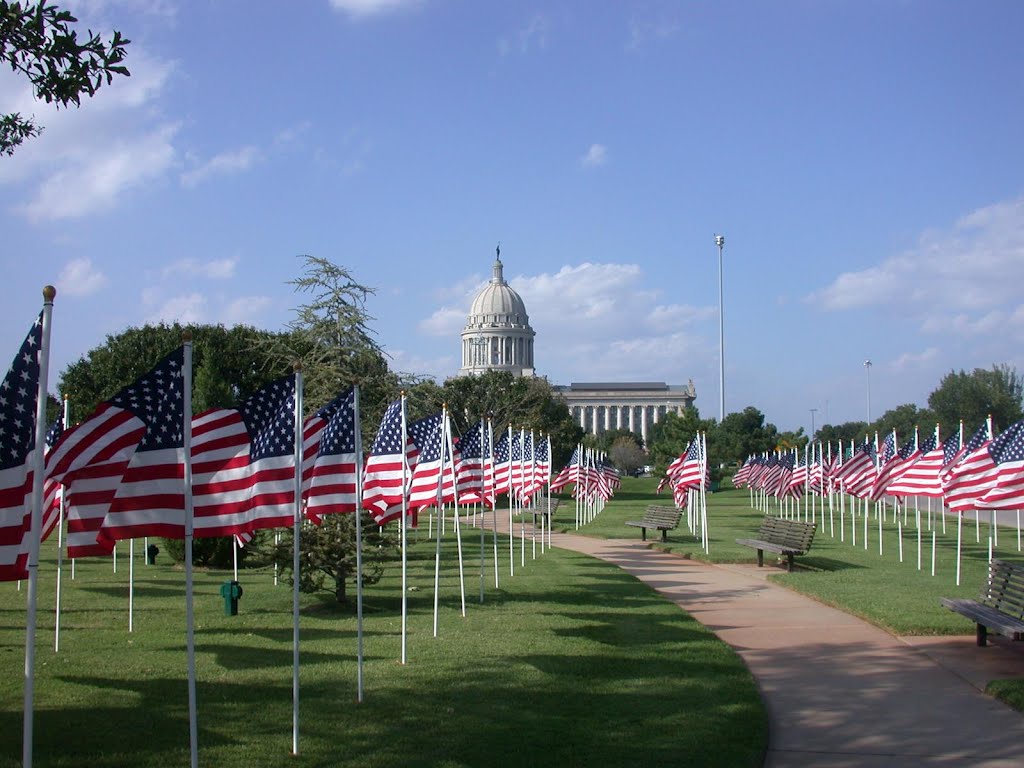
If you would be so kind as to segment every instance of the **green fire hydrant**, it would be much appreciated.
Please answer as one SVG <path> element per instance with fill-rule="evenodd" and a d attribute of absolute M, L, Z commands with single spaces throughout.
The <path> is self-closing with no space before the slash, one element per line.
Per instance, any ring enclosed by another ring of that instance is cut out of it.
<path fill-rule="evenodd" d="M 242 596 L 243 592 L 239 582 L 233 580 L 228 582 L 223 583 L 220 589 L 220 593 L 225 602 L 224 611 L 226 616 L 234 616 L 238 614 L 238 599 Z"/>

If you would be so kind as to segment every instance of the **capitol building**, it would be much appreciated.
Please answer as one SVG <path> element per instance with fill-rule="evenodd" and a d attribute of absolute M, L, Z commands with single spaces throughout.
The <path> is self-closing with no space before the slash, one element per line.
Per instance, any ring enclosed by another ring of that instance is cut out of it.
<path fill-rule="evenodd" d="M 534 347 L 535 333 L 531 326 L 523 299 L 505 280 L 498 249 L 490 281 L 473 300 L 466 325 L 461 334 L 462 363 L 459 376 L 476 375 L 492 370 L 508 371 L 517 376 L 535 376 Z M 583 429 L 596 435 L 610 429 L 626 429 L 641 436 L 646 446 L 651 427 L 670 411 L 681 415 L 683 409 L 690 407 L 697 396 L 691 380 L 687 385 L 670 385 L 659 382 L 604 382 L 574 383 L 553 388 L 564 398 L 574 418 Z"/>

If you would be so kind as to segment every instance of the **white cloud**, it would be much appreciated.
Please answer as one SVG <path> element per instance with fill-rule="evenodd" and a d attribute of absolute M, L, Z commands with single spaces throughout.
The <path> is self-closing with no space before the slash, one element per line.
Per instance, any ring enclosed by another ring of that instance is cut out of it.
<path fill-rule="evenodd" d="M 219 321 L 229 327 L 240 324 L 249 325 L 256 325 L 263 316 L 266 310 L 273 306 L 273 300 L 266 296 L 245 296 L 229 302 L 222 311 Z"/>
<path fill-rule="evenodd" d="M 330 0 L 330 5 L 337 10 L 347 13 L 350 17 L 359 19 L 412 8 L 421 4 L 422 0 Z"/>
<path fill-rule="evenodd" d="M 805 299 L 827 310 L 844 310 L 884 306 L 899 306 L 901 312 L 918 317 L 923 330 L 933 332 L 954 332 L 965 335 L 994 331 L 998 321 L 1018 308 L 1019 287 L 1024 278 L 1024 201 L 1023 197 L 982 208 L 963 217 L 947 230 L 923 233 L 915 247 L 863 270 L 841 274 L 829 285 Z"/>
<path fill-rule="evenodd" d="M 206 297 L 196 292 L 174 296 L 161 301 L 151 292 L 144 292 L 143 303 L 154 305 L 148 312 L 145 322 L 149 324 L 178 322 L 182 324 L 201 323 L 208 322 L 208 316 L 206 311 L 207 301 Z"/>
<path fill-rule="evenodd" d="M 510 37 L 501 38 L 498 43 L 499 52 L 503 57 L 515 51 L 525 55 L 534 49 L 543 50 L 546 46 L 550 24 L 547 18 L 542 14 L 536 14 L 527 25 Z"/>
<path fill-rule="evenodd" d="M 69 296 L 87 296 L 95 293 L 106 285 L 108 281 L 105 275 L 95 267 L 90 259 L 84 257 L 75 259 L 66 264 L 59 275 L 57 286 L 59 293 Z"/>
<path fill-rule="evenodd" d="M 591 145 L 586 154 L 580 160 L 582 167 L 598 167 L 605 164 L 607 160 L 607 147 L 601 144 L 596 143 Z"/>
<path fill-rule="evenodd" d="M 187 188 L 195 187 L 214 176 L 234 174 L 248 169 L 261 158 L 259 152 L 254 146 L 246 146 L 234 151 L 224 152 L 216 155 L 204 164 L 181 174 L 180 180 L 182 185 Z"/>
<path fill-rule="evenodd" d="M 649 20 L 643 20 L 634 18 L 629 21 L 629 38 L 626 46 L 627 50 L 637 50 L 651 41 L 667 40 L 677 35 L 681 27 L 677 21 L 669 19 Z"/>
<path fill-rule="evenodd" d="M 423 375 L 437 379 L 442 379 L 460 366 L 462 361 L 457 361 L 452 355 L 447 355 L 430 358 L 425 357 L 400 349 L 389 349 L 385 352 L 391 359 L 389 366 L 391 370 L 403 373 L 414 373 L 418 375 Z"/>
<path fill-rule="evenodd" d="M 892 362 L 891 367 L 896 370 L 900 371 L 910 369 L 914 369 L 933 362 L 939 357 L 939 350 L 935 347 L 930 347 L 917 353 L 906 352 L 900 355 Z"/>
<path fill-rule="evenodd" d="M 175 125 L 166 125 L 148 134 L 115 141 L 105 148 L 95 148 L 87 154 L 71 160 L 64 170 L 56 171 L 41 183 L 32 199 L 17 209 L 35 221 L 81 217 L 94 212 L 112 209 L 125 192 L 144 183 L 160 177 L 170 166 L 175 155 L 171 140 L 179 127 Z"/>
<path fill-rule="evenodd" d="M 468 308 L 454 307 L 442 307 L 427 318 L 420 321 L 418 326 L 420 331 L 427 335 L 441 337 L 456 338 L 465 326 L 468 315 Z"/>
<path fill-rule="evenodd" d="M 539 362 L 556 354 L 560 370 L 586 370 L 591 378 L 676 380 L 682 360 L 691 366 L 705 357 L 710 347 L 702 333 L 701 324 L 717 314 L 715 308 L 659 303 L 657 290 L 646 286 L 647 277 L 637 264 L 585 264 L 564 266 L 556 272 L 510 278 L 509 283 L 523 298 L 538 340 L 537 360 L 542 373 L 553 371 L 553 364 Z M 456 339 L 465 324 L 472 300 L 486 282 L 464 283 L 463 293 L 456 302 L 448 302 L 419 324 L 420 333 Z"/>
<path fill-rule="evenodd" d="M 235 256 L 230 258 L 218 259 L 203 262 L 195 258 L 185 258 L 165 267 L 162 274 L 164 278 L 180 275 L 191 276 L 208 279 L 226 279 L 234 276 L 239 259 Z"/>

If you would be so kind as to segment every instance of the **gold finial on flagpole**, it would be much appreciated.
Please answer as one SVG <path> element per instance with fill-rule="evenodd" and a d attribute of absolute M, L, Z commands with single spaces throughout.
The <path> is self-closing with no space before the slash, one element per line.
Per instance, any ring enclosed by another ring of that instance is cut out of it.
<path fill-rule="evenodd" d="M 47 285 L 43 287 L 42 293 L 45 301 L 49 302 L 53 301 L 56 295 L 56 288 L 51 285 Z"/>

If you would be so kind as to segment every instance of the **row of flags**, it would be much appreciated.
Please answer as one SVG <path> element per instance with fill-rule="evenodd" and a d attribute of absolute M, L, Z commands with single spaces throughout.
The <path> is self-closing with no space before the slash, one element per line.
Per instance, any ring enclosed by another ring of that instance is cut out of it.
<path fill-rule="evenodd" d="M 941 441 L 938 424 L 933 434 L 922 440 L 917 432 L 901 446 L 894 430 L 881 441 L 877 437 L 859 443 L 810 445 L 803 450 L 783 451 L 749 457 L 733 477 L 736 487 L 747 486 L 777 497 L 800 496 L 810 492 L 824 494 L 838 490 L 858 498 L 878 501 L 884 496 L 903 498 L 909 496 L 940 497 L 951 511 L 958 512 L 979 509 L 1024 509 L 1024 424 L 1023 420 L 1015 423 L 998 436 L 993 436 L 991 422 L 986 421 L 965 441 L 963 425 Z"/>
<path fill-rule="evenodd" d="M 574 486 L 572 493 L 574 498 L 589 501 L 601 500 L 607 502 L 622 483 L 617 469 L 610 464 L 602 452 L 578 444 L 569 461 L 550 482 L 550 492 L 557 492 L 570 485 Z"/>
<path fill-rule="evenodd" d="M 659 481 L 656 491 L 660 494 L 667 486 L 671 489 L 676 507 L 680 509 L 686 507 L 690 490 L 708 490 L 710 486 L 710 474 L 707 460 L 706 433 L 699 432 L 691 440 L 684 451 L 667 466 L 666 473 Z"/>
<path fill-rule="evenodd" d="M 238 408 L 216 408 L 185 419 L 184 345 L 170 354 L 145 375 L 101 405 L 82 423 L 65 430 L 58 421 L 47 435 L 43 537 L 55 528 L 60 487 L 68 520 L 68 556 L 79 557 L 109 554 L 117 540 L 151 536 L 184 539 L 186 523 L 185 452 L 188 444 L 193 536 L 236 536 L 245 541 L 259 529 L 285 527 L 293 522 L 297 492 L 310 519 L 317 522 L 323 514 L 356 511 L 358 482 L 362 481 L 363 505 L 380 525 L 400 517 L 403 501 L 407 510 L 456 501 L 494 505 L 495 497 L 506 492 L 528 502 L 550 477 L 550 438 L 510 427 L 495 441 L 491 424 L 482 420 L 454 442 L 446 410 L 407 424 L 404 397 L 388 405 L 361 478 L 357 473 L 359 418 L 355 392 L 348 390 L 303 421 L 296 405 L 298 373 L 274 381 L 245 400 Z M 0 580 L 25 578 L 35 397 L 31 380 L 38 367 L 39 323 L 35 324 L 0 390 L 0 438 L 4 439 L 0 467 Z M 297 455 L 302 457 L 301 490 L 295 484 Z"/>

